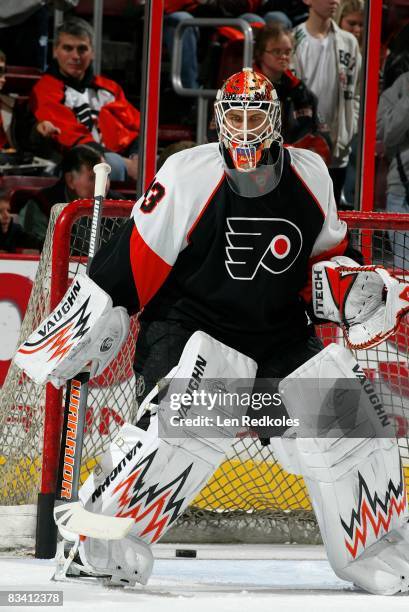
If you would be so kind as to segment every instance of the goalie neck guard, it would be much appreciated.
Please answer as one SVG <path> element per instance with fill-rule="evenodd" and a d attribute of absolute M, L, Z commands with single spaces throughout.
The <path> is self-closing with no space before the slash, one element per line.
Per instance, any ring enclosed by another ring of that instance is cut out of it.
<path fill-rule="evenodd" d="M 274 86 L 265 76 L 254 71 L 250 68 L 245 68 L 229 77 L 217 93 L 215 105 L 215 116 L 221 152 L 229 185 L 237 193 L 245 197 L 256 197 L 272 191 L 278 184 L 281 178 L 283 163 L 283 153 L 281 132 L 280 104 Z"/>

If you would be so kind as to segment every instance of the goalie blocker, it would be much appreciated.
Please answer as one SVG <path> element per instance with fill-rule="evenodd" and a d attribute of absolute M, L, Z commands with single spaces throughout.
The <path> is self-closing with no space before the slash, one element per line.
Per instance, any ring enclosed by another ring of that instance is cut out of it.
<path fill-rule="evenodd" d="M 77 274 L 62 300 L 45 320 L 36 328 L 19 348 L 13 360 L 36 384 L 52 383 L 57 389 L 62 386 L 90 363 L 90 379 L 102 373 L 106 366 L 115 358 L 126 339 L 129 331 L 129 317 L 124 307 L 112 307 L 112 298 L 85 274 Z"/>

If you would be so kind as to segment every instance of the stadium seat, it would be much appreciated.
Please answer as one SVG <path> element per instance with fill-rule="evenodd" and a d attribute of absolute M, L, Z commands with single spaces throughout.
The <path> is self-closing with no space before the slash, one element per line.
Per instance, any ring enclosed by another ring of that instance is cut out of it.
<path fill-rule="evenodd" d="M 11 175 L 9 176 L 0 176 L 0 189 L 4 189 L 8 192 L 10 199 L 10 207 L 12 213 L 18 213 L 25 203 L 39 191 L 56 183 L 58 179 L 56 177 L 24 176 Z"/>
<path fill-rule="evenodd" d="M 0 177 L 0 187 L 8 190 L 10 199 L 10 207 L 12 213 L 17 214 L 30 198 L 34 198 L 39 191 L 54 184 L 59 180 L 55 177 L 25 177 L 10 176 L 10 177 Z M 125 197 L 131 199 L 136 199 L 136 186 L 135 182 L 111 181 L 110 186 L 111 190 L 119 193 Z M 14 180 L 10 181 L 7 179 L 18 179 L 18 181 Z"/>
<path fill-rule="evenodd" d="M 131 199 L 135 198 L 136 190 L 136 185 L 135 181 L 110 181 L 110 188 L 111 190 L 119 193 L 127 198 Z"/>
<path fill-rule="evenodd" d="M 30 199 L 34 198 L 40 189 L 18 188 L 20 189 L 11 190 L 10 195 L 10 209 L 12 214 L 18 214 L 24 206 Z"/>
<path fill-rule="evenodd" d="M 243 56 L 244 36 L 241 30 L 236 28 L 223 26 L 218 28 L 213 42 L 221 45 L 219 65 L 219 69 L 216 73 L 216 80 L 212 87 L 219 88 L 226 79 L 231 75 L 241 70 L 243 66 Z M 253 30 L 256 30 L 264 25 L 261 22 L 252 24 Z"/>
<path fill-rule="evenodd" d="M 50 186 L 56 183 L 58 179 L 56 177 L 32 176 L 23 176 L 11 175 L 9 176 L 0 176 L 0 188 L 5 189 L 9 191 L 14 191 L 20 188 L 30 189 L 37 190 Z"/>
<path fill-rule="evenodd" d="M 191 141 L 195 139 L 194 133 L 193 129 L 189 128 L 189 127 L 177 124 L 163 124 L 159 125 L 158 132 L 158 139 L 159 143 L 166 143 L 166 144 L 180 141 L 185 140 L 189 140 Z"/>
<path fill-rule="evenodd" d="M 20 66 L 13 66 L 7 65 L 6 80 L 2 93 L 12 94 L 18 94 L 19 97 L 24 97 L 28 96 L 32 88 L 42 75 L 42 71 L 37 68 Z"/>

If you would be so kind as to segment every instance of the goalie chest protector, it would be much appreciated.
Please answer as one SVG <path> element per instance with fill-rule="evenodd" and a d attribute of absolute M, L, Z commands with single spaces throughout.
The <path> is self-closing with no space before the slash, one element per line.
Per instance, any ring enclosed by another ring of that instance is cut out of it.
<path fill-rule="evenodd" d="M 285 149 L 282 179 L 277 188 L 268 194 L 253 198 L 240 197 L 229 186 L 217 144 L 212 143 L 183 151 L 170 157 L 158 173 L 145 194 L 137 202 L 133 211 L 134 224 L 122 233 L 129 243 L 129 249 L 115 249 L 130 260 L 111 270 L 107 269 L 95 280 L 111 294 L 116 293 L 106 275 L 118 276 L 118 270 L 128 267 L 121 275 L 132 281 L 136 291 L 135 302 L 144 307 L 141 320 L 171 320 L 180 322 L 190 330 L 200 329 L 257 360 L 262 359 L 275 348 L 283 347 L 308 335 L 308 321 L 302 296 L 308 286 L 311 259 L 325 259 L 344 252 L 347 244 L 345 223 L 339 221 L 332 193 L 332 184 L 325 166 L 320 157 L 308 151 L 299 149 Z M 104 260 L 115 264 L 112 255 Z M 248 179 L 254 180 L 249 172 Z"/>

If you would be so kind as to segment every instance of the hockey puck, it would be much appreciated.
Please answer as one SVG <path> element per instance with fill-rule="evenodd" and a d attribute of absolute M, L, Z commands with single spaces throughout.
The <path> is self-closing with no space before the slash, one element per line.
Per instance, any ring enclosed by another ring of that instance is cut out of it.
<path fill-rule="evenodd" d="M 193 549 L 176 549 L 175 556 L 178 558 L 196 558 L 197 556 L 197 551 Z"/>

